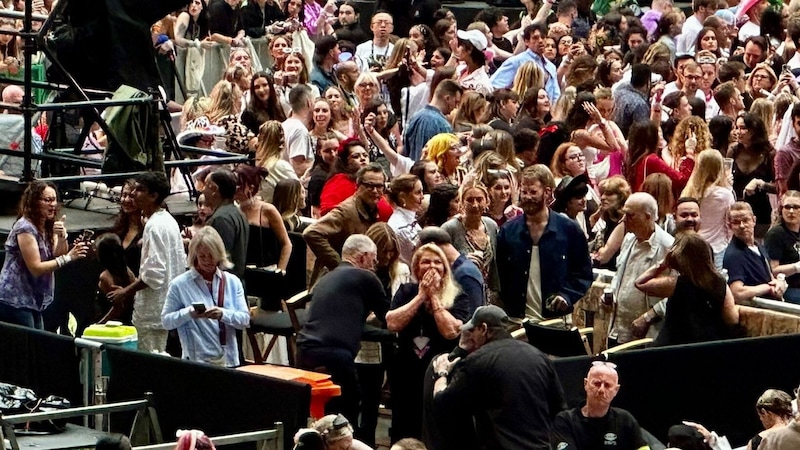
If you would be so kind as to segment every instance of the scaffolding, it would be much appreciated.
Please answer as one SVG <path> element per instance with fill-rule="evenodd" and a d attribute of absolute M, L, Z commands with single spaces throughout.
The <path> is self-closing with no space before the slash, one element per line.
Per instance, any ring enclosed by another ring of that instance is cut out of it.
<path fill-rule="evenodd" d="M 25 184 L 36 179 L 32 161 L 48 161 L 81 168 L 102 168 L 102 161 L 84 156 L 97 151 L 84 152 L 81 148 L 93 124 L 97 123 L 110 140 L 116 139 L 101 114 L 101 110 L 110 107 L 140 105 L 157 103 L 164 135 L 164 167 L 167 172 L 173 168 L 180 170 L 189 190 L 190 199 L 197 196 L 188 168 L 204 165 L 233 164 L 251 161 L 247 156 L 228 152 L 211 151 L 178 144 L 167 106 L 168 100 L 163 88 L 159 87 L 141 97 L 117 100 L 109 99 L 113 92 L 82 87 L 59 60 L 49 40 L 57 19 L 62 16 L 70 0 L 59 1 L 49 15 L 34 14 L 32 10 L 33 0 L 25 0 L 25 12 L 0 10 L 0 18 L 9 18 L 23 21 L 22 30 L 0 30 L 0 34 L 9 34 L 22 39 L 23 62 L 22 66 L 23 74 L 22 80 L 0 76 L 0 83 L 23 86 L 24 94 L 22 104 L 13 104 L 0 101 L 0 109 L 12 110 L 21 112 L 24 124 L 22 151 L 0 147 L 0 155 L 23 158 L 22 173 L 17 183 Z M 41 113 L 80 109 L 87 112 L 92 120 L 85 122 L 74 148 L 48 148 L 46 138 L 41 153 L 33 152 L 33 125 Z M 95 182 L 120 180 L 134 176 L 141 172 L 125 172 L 108 174 L 41 177 L 40 180 L 52 182 L 56 185 L 90 180 Z M 46 59 L 59 74 L 63 76 L 65 83 L 58 83 L 33 80 L 33 54 L 42 51 Z M 48 96 L 48 102 L 35 104 L 33 94 L 33 89 L 45 89 L 58 92 L 71 92 L 78 96 L 79 101 L 65 102 L 50 101 L 53 95 Z M 184 155 L 213 155 L 216 159 L 194 160 L 185 160 Z M 42 24 L 36 31 L 33 26 L 35 22 Z"/>

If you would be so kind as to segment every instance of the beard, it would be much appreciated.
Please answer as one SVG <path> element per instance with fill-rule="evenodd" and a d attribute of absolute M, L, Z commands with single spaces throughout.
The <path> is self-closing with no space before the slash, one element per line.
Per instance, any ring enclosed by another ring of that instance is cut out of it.
<path fill-rule="evenodd" d="M 520 207 L 526 215 L 534 215 L 543 211 L 546 207 L 544 200 L 542 198 L 538 199 L 528 199 L 521 201 L 519 205 Z"/>

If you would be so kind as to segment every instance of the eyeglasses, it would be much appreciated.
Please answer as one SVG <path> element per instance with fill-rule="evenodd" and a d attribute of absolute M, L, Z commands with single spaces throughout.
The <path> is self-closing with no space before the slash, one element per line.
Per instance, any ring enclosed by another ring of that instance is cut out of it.
<path fill-rule="evenodd" d="M 281 51 L 285 54 L 300 54 L 301 52 L 301 50 L 288 47 L 284 47 Z"/>
<path fill-rule="evenodd" d="M 583 153 L 579 153 L 579 154 L 572 155 L 567 157 L 567 159 L 574 161 L 579 161 L 584 160 L 586 159 L 584 154 Z"/>
<path fill-rule="evenodd" d="M 787 205 L 783 205 L 783 207 L 781 208 L 788 210 L 800 210 L 800 205 L 789 204 Z"/>
<path fill-rule="evenodd" d="M 383 25 L 393 25 L 393 22 L 389 20 L 377 20 L 372 22 L 373 26 L 374 24 Z"/>
<path fill-rule="evenodd" d="M 371 82 L 363 82 L 358 85 L 359 87 L 368 88 L 375 88 L 376 86 L 376 84 Z"/>
<path fill-rule="evenodd" d="M 385 186 L 384 183 L 379 183 L 359 182 L 360 186 L 364 187 L 369 190 L 376 190 L 380 191 L 384 190 Z"/>
<path fill-rule="evenodd" d="M 737 219 L 730 218 L 728 221 L 731 226 L 739 226 L 743 224 L 745 225 L 749 224 L 753 222 L 753 218 L 751 217 L 745 217 L 747 218 Z"/>

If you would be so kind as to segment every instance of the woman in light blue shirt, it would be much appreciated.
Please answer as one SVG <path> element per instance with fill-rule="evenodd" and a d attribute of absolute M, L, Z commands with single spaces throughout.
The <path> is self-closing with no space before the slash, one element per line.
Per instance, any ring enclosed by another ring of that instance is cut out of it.
<path fill-rule="evenodd" d="M 232 266 L 226 255 L 224 245 L 218 232 L 211 227 L 203 227 L 192 239 L 189 245 L 188 261 L 190 270 L 177 277 L 170 283 L 166 301 L 161 315 L 163 327 L 168 330 L 177 329 L 182 347 L 182 358 L 194 361 L 229 367 L 234 367 L 240 365 L 235 329 L 245 329 L 249 323 L 249 313 L 242 284 L 236 276 L 223 270 Z"/>

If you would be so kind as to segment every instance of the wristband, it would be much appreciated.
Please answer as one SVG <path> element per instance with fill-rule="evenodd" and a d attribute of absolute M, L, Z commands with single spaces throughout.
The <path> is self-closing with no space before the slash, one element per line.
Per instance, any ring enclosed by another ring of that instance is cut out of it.
<path fill-rule="evenodd" d="M 447 370 L 437 371 L 437 378 L 446 378 L 449 374 L 450 373 L 446 371 Z"/>
<path fill-rule="evenodd" d="M 71 255 L 68 254 L 60 256 L 63 258 L 63 263 L 66 264 L 72 261 L 72 259 Z"/>

